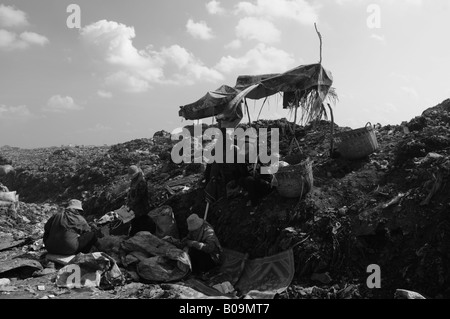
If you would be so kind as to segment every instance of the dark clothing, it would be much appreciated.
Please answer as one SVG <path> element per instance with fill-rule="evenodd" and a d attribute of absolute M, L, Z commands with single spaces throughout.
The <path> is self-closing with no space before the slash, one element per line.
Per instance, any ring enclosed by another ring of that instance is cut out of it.
<path fill-rule="evenodd" d="M 153 221 L 148 215 L 150 211 L 150 207 L 148 199 L 148 187 L 143 174 L 142 171 L 131 181 L 130 189 L 127 198 L 127 202 L 129 209 L 135 213 L 135 218 L 131 222 L 130 236 L 133 236 L 137 233 L 141 231 L 148 231 L 154 233 L 156 229 L 156 225 Z"/>
<path fill-rule="evenodd" d="M 189 250 L 190 257 L 199 258 L 204 261 L 204 257 L 201 258 L 202 254 L 197 254 L 196 250 L 208 255 L 211 260 L 215 266 L 219 265 L 221 261 L 222 248 L 212 226 L 208 222 L 204 221 L 204 222 L 200 229 L 196 231 L 189 232 L 187 239 L 193 241 L 192 245 Z M 194 262 L 191 260 L 193 264 L 193 272 L 197 272 L 199 270 L 194 267 Z"/>
<path fill-rule="evenodd" d="M 150 206 L 148 200 L 148 188 L 142 172 L 140 172 L 137 177 L 134 178 L 131 182 L 130 189 L 128 193 L 127 200 L 128 207 L 134 212 L 136 217 L 142 216 L 148 214 L 150 210 Z"/>
<path fill-rule="evenodd" d="M 78 238 L 79 247 L 77 252 L 80 252 L 85 254 L 89 253 L 92 248 L 96 243 L 97 242 L 97 238 L 96 233 L 92 232 L 88 232 L 83 234 Z"/>
<path fill-rule="evenodd" d="M 193 274 L 198 274 L 210 271 L 211 270 L 217 266 L 217 264 L 212 260 L 211 255 L 200 250 L 198 250 L 194 248 L 190 248 L 189 251 L 189 255 L 191 260 L 192 270 Z"/>
<path fill-rule="evenodd" d="M 231 181 L 238 181 L 240 178 L 244 178 L 250 175 L 247 164 L 245 163 L 231 163 L 233 164 L 228 164 L 224 165 L 223 169 L 223 173 L 225 182 L 225 184 L 229 183 Z"/>
<path fill-rule="evenodd" d="M 131 222 L 130 237 L 132 237 L 137 233 L 142 231 L 146 231 L 150 232 L 154 234 L 156 230 L 156 225 L 154 221 L 147 215 L 141 215 L 143 216 L 135 217 Z"/>
<path fill-rule="evenodd" d="M 205 196 L 207 201 L 211 204 L 219 200 L 225 196 L 226 192 L 223 174 L 222 171 L 222 167 L 226 164 L 219 163 L 215 163 L 210 164 L 210 168 L 207 177 L 206 175 L 207 184 L 205 188 Z"/>
<path fill-rule="evenodd" d="M 248 168 L 247 164 L 243 163 L 232 163 L 230 164 L 212 163 L 209 170 L 208 175 L 206 175 L 207 180 L 207 184 L 205 188 L 205 193 L 206 199 L 209 203 L 213 203 L 217 201 L 226 196 L 226 185 L 231 181 L 239 181 L 240 178 L 244 178 L 249 176 Z"/>
<path fill-rule="evenodd" d="M 211 178 L 212 166 L 214 164 L 208 163 L 206 166 L 206 168 L 204 173 L 205 183 L 208 184 Z"/>
<path fill-rule="evenodd" d="M 262 198 L 268 195 L 271 191 L 271 187 L 270 183 L 266 181 L 259 178 L 256 178 L 252 176 L 248 176 L 239 180 L 239 184 L 248 192 L 251 202 L 252 206 L 258 206 Z"/>
<path fill-rule="evenodd" d="M 86 249 L 90 245 L 89 250 L 96 241 L 96 237 L 94 232 L 91 232 L 91 229 L 86 220 L 79 214 L 77 210 L 71 209 L 67 209 L 57 213 L 48 220 L 44 227 L 44 235 L 43 240 L 46 248 L 49 253 L 67 255 L 75 254 Z"/>

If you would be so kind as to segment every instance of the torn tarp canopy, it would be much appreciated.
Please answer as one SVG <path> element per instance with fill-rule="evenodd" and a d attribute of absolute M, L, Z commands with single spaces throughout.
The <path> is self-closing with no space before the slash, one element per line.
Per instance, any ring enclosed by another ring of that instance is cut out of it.
<path fill-rule="evenodd" d="M 218 115 L 226 111 L 228 104 L 235 98 L 239 91 L 233 88 L 226 85 L 222 85 L 222 86 L 215 90 L 209 92 L 199 100 L 195 102 L 181 107 L 179 114 L 181 116 L 188 120 L 193 120 L 206 118 Z"/>
<path fill-rule="evenodd" d="M 235 89 L 239 90 L 243 90 L 255 84 L 259 84 L 258 86 L 249 92 L 246 96 L 246 98 L 253 99 L 261 99 L 270 96 L 279 92 L 292 92 L 298 90 L 308 90 L 320 86 L 331 87 L 333 82 L 332 73 L 326 70 L 319 64 L 312 64 L 298 67 L 281 74 L 264 75 L 254 76 L 239 76 L 236 84 Z"/>
<path fill-rule="evenodd" d="M 179 115 L 188 120 L 193 120 L 206 118 L 219 115 L 217 119 L 221 119 L 221 114 L 226 114 L 228 118 L 239 109 L 238 107 L 244 98 L 257 99 L 268 97 L 279 92 L 289 93 L 298 90 L 310 90 L 319 86 L 323 86 L 326 92 L 330 88 L 333 82 L 332 74 L 323 68 L 321 64 L 311 64 L 298 67 L 281 74 L 270 74 L 251 76 L 247 75 L 239 76 L 235 88 L 224 85 L 214 91 L 209 92 L 199 100 L 193 103 L 180 107 Z"/>

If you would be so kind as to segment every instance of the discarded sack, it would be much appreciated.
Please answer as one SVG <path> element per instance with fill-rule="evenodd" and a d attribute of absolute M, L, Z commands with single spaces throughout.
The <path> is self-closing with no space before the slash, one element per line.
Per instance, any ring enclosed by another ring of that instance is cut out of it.
<path fill-rule="evenodd" d="M 9 202 L 16 202 L 17 200 L 17 196 L 16 191 L 12 191 L 14 192 L 0 192 L 0 201 Z"/>
<path fill-rule="evenodd" d="M 179 239 L 179 234 L 175 218 L 171 207 L 166 205 L 153 210 L 148 214 L 156 224 L 156 228 L 155 235 L 160 238 L 163 238 L 167 236 L 170 236 L 174 238 Z"/>
<path fill-rule="evenodd" d="M 155 257 L 148 258 L 140 262 L 137 266 L 137 272 L 139 277 L 146 281 L 151 282 L 172 282 L 180 280 L 186 276 L 189 272 L 191 268 L 187 264 L 161 256 L 157 256 Z"/>
<path fill-rule="evenodd" d="M 96 252 L 94 253 L 86 254 L 80 253 L 73 258 L 70 263 L 58 271 L 56 282 L 57 287 L 73 288 L 94 287 L 99 287 L 103 289 L 108 289 L 118 285 L 122 285 L 125 279 L 114 259 L 104 253 Z"/>
<path fill-rule="evenodd" d="M 113 211 L 109 212 L 96 221 L 97 225 L 103 225 L 111 222 L 120 220 L 124 224 L 129 222 L 133 219 L 134 219 L 135 215 L 133 211 L 128 211 L 128 209 L 126 206 L 122 206 L 122 207 L 115 211 Z"/>
<path fill-rule="evenodd" d="M 192 269 L 190 258 L 186 252 L 165 241 L 160 239 L 149 232 L 139 232 L 133 237 L 123 242 L 121 246 L 124 251 L 132 253 L 139 252 L 147 254 L 150 257 L 140 261 L 137 267 L 139 276 L 144 280 L 152 282 L 169 282 L 179 280 L 187 275 Z"/>
<path fill-rule="evenodd" d="M 401 289 L 397 289 L 395 293 L 395 299 L 427 299 L 420 294 L 412 291 L 410 291 Z"/>

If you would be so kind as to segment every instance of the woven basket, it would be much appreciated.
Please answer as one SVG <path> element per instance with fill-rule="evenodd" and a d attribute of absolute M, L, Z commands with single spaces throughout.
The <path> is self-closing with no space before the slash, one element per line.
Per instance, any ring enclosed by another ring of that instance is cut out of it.
<path fill-rule="evenodd" d="M 368 156 L 374 152 L 379 149 L 379 147 L 375 133 L 371 123 L 367 123 L 365 127 L 358 129 L 346 132 L 339 133 L 335 135 L 334 140 L 337 146 L 337 150 L 341 155 L 344 158 L 352 160 L 361 159 Z"/>
<path fill-rule="evenodd" d="M 279 168 L 277 172 L 274 177 L 277 188 L 278 193 L 282 196 L 288 198 L 295 198 L 302 197 L 308 193 L 313 187 L 313 182 L 312 161 L 308 159 L 308 160 L 298 164 Z"/>

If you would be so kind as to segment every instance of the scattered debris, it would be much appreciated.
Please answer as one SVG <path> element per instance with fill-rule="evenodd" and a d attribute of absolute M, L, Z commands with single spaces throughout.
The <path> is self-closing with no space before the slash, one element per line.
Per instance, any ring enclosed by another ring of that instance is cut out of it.
<path fill-rule="evenodd" d="M 401 289 L 397 289 L 395 293 L 395 299 L 427 299 L 418 293 L 411 291 Z"/>
<path fill-rule="evenodd" d="M 245 194 L 219 201 L 210 207 L 208 217 L 224 247 L 249 254 L 249 259 L 261 258 L 292 248 L 295 262 L 295 276 L 290 288 L 277 297 L 311 299 L 320 298 L 341 299 L 383 297 L 390 298 L 397 287 L 405 285 L 430 297 L 449 297 L 450 226 L 448 222 L 450 169 L 450 99 L 403 125 L 373 126 L 380 148 L 367 158 L 351 161 L 340 158 L 330 158 L 330 122 L 318 121 L 307 126 L 292 126 L 288 120 L 259 120 L 250 124 L 253 128 L 280 128 L 280 155 L 287 158 L 291 149 L 300 160 L 310 157 L 313 162 L 314 188 L 303 200 L 282 198 L 274 191 L 255 208 L 245 207 L 248 200 Z M 11 282 L 1 287 L 8 293 L 18 293 L 24 278 L 40 279 L 31 276 L 50 275 L 54 270 L 42 267 L 45 262 L 45 248 L 41 240 L 46 220 L 70 198 L 83 198 L 89 222 L 122 208 L 130 181 L 126 180 L 126 168 L 139 162 L 148 180 L 150 202 L 153 210 L 166 205 L 170 207 L 181 238 L 187 234 L 186 219 L 193 211 L 202 214 L 205 210 L 201 165 L 173 164 L 169 158 L 174 141 L 164 132 L 149 139 L 140 139 L 112 146 L 96 147 L 58 147 L 29 150 L 7 147 L 0 147 L 0 153 L 16 170 L 16 185 L 9 184 L 2 179 L 6 187 L 20 194 L 16 218 L 8 208 L 0 207 L 0 274 Z M 364 289 L 367 276 L 366 267 L 376 261 L 383 270 L 383 288 L 376 291 Z M 144 285 L 133 297 L 180 297 L 156 285 Z M 113 258 L 121 259 L 120 244 L 109 247 Z M 128 261 L 135 265 L 142 261 L 134 254 L 129 254 Z M 128 280 L 140 280 L 136 271 L 127 271 Z M 351 130 L 334 125 L 335 133 Z M 313 277 L 317 287 L 306 287 Z M 294 135 L 299 143 L 291 148 Z M 241 124 L 242 129 L 249 128 L 249 124 Z"/>
<path fill-rule="evenodd" d="M 0 286 L 6 286 L 10 284 L 11 283 L 9 279 L 7 278 L 1 278 L 0 281 Z"/>

